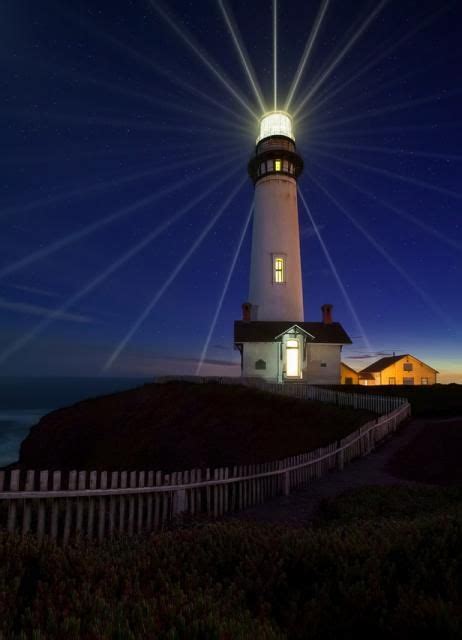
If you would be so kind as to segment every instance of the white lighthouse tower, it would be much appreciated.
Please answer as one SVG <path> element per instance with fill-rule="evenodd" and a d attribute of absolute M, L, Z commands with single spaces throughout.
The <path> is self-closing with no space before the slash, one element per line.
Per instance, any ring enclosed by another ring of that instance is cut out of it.
<path fill-rule="evenodd" d="M 341 325 L 332 321 L 332 305 L 322 305 L 322 322 L 304 322 L 304 314 L 297 193 L 297 180 L 303 169 L 303 161 L 296 149 L 292 119 L 287 112 L 273 111 L 262 116 L 255 151 L 248 168 L 255 187 L 255 202 L 253 226 L 249 298 L 242 306 L 243 319 L 234 323 L 234 342 L 241 354 L 241 374 L 246 377 L 257 377 L 279 382 L 301 380 L 316 384 L 338 384 L 340 380 L 340 358 L 342 345 L 351 342 Z"/>
<path fill-rule="evenodd" d="M 297 155 L 291 117 L 286 113 L 277 111 L 265 115 L 261 120 L 255 155 L 249 163 L 249 172 L 255 186 L 255 206 L 253 226 L 249 299 L 251 320 L 281 320 L 304 321 L 299 229 L 296 181 L 302 170 L 303 164 L 301 157 Z"/>

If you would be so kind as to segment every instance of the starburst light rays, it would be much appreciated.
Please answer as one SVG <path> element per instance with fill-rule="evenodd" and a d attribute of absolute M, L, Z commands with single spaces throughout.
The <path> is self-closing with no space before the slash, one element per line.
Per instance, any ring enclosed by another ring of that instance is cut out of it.
<path fill-rule="evenodd" d="M 234 172 L 223 176 L 206 189 L 202 191 L 199 195 L 169 218 L 159 225 L 150 233 L 107 266 L 97 275 L 88 282 L 60 306 L 53 311 L 30 331 L 15 341 L 0 353 L 0 363 L 2 363 L 30 342 L 54 321 L 62 318 L 65 313 L 97 287 L 104 283 L 113 273 L 119 269 L 151 243 L 162 233 L 178 221 L 231 176 Z"/>
<path fill-rule="evenodd" d="M 209 222 L 183 257 L 178 263 L 167 278 L 164 283 L 155 294 L 149 303 L 131 326 L 129 330 L 112 353 L 104 365 L 103 371 L 109 370 L 120 355 L 128 343 L 144 322 L 167 290 L 177 277 L 188 261 L 195 253 L 205 239 L 208 234 L 221 217 L 237 193 L 243 186 L 247 179 L 245 177 L 232 191 L 223 203 L 216 214 Z"/>
<path fill-rule="evenodd" d="M 249 226 L 254 207 L 254 203 L 253 201 L 244 223 L 239 239 L 224 285 L 223 289 L 220 295 L 204 345 L 202 349 L 199 361 L 196 370 L 196 375 L 199 375 L 211 341 L 222 306 L 230 284 L 242 246 L 247 230 Z"/>

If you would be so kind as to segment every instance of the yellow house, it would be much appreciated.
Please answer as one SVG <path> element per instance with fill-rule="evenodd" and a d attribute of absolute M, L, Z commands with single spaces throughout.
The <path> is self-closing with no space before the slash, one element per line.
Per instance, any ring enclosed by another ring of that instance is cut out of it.
<path fill-rule="evenodd" d="M 359 384 L 359 375 L 357 371 L 345 363 L 341 361 L 341 384 L 347 384 L 345 385 L 354 384 Z"/>
<path fill-rule="evenodd" d="M 436 383 L 438 371 L 428 365 L 410 354 L 403 355 L 384 357 L 375 362 L 359 372 L 359 384 L 368 385 L 431 385 Z"/>

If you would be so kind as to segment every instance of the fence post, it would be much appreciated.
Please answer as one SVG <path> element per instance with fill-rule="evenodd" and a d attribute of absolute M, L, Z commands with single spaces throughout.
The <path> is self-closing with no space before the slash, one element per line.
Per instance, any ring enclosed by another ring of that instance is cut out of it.
<path fill-rule="evenodd" d="M 16 499 L 9 502 L 8 517 L 8 532 L 11 533 L 15 531 L 16 525 L 17 503 Z M 20 470 L 16 469 L 11 471 L 10 480 L 10 491 L 13 492 L 19 491 Z"/>
<path fill-rule="evenodd" d="M 45 500 L 40 499 L 38 506 L 38 512 L 37 535 L 39 540 L 41 540 L 45 534 L 45 521 L 46 511 Z M 44 470 L 40 471 L 39 478 L 39 487 L 40 491 L 46 492 L 48 489 L 48 470 Z"/>
<path fill-rule="evenodd" d="M 23 516 L 22 533 L 25 534 L 29 531 L 31 524 L 31 509 L 32 509 L 30 500 L 25 500 Z M 31 470 L 28 470 L 26 475 L 25 490 L 28 491 L 34 491 L 35 471 Z"/>
<path fill-rule="evenodd" d="M 290 471 L 286 471 L 283 475 L 283 495 L 285 496 L 289 496 L 290 494 Z"/>
<path fill-rule="evenodd" d="M 185 512 L 186 508 L 186 489 L 179 489 L 174 492 L 173 497 L 173 517 L 178 516 Z"/>
<path fill-rule="evenodd" d="M 66 498 L 65 507 L 64 525 L 63 538 L 63 545 L 67 545 L 71 533 L 72 519 L 73 507 L 73 503 L 72 499 Z M 69 472 L 68 481 L 68 489 L 73 490 L 77 487 L 77 471 L 73 470 Z"/>
<path fill-rule="evenodd" d="M 81 534 L 83 523 L 83 502 L 82 498 L 77 498 L 76 519 L 76 534 L 79 535 Z M 86 471 L 78 471 L 78 489 L 82 490 L 86 488 Z"/>
<path fill-rule="evenodd" d="M 154 493 L 154 523 L 153 527 L 156 531 L 159 529 L 161 520 L 161 509 L 163 498 L 160 493 Z M 163 482 L 162 475 L 162 471 L 156 471 L 155 476 L 155 486 L 161 486 Z"/>
<path fill-rule="evenodd" d="M 93 538 L 94 530 L 95 500 L 93 497 L 89 497 L 87 501 L 87 537 L 91 539 Z M 89 475 L 89 489 L 93 490 L 97 488 L 97 471 L 91 471 Z"/>
<path fill-rule="evenodd" d="M 344 449 L 341 449 L 337 454 L 337 469 L 341 471 L 342 470 L 344 469 Z M 337 446 L 339 449 L 342 445 L 342 441 L 340 440 L 338 441 L 337 442 Z"/>
<path fill-rule="evenodd" d="M 143 526 L 144 506 L 145 500 L 143 494 L 138 494 L 137 498 L 138 506 L 137 530 L 139 532 L 143 531 Z M 145 487 L 145 471 L 140 471 L 138 481 L 138 487 Z"/>
<path fill-rule="evenodd" d="M 134 532 L 135 510 L 135 498 L 133 494 L 129 494 L 128 501 L 128 535 L 132 536 Z M 129 475 L 129 488 L 136 488 L 137 484 L 137 471 L 131 471 Z"/>
<path fill-rule="evenodd" d="M 50 537 L 55 541 L 58 536 L 58 527 L 59 507 L 60 505 L 58 499 L 53 498 L 52 502 L 51 511 L 51 516 Z M 61 488 L 61 471 L 54 471 L 52 478 L 52 487 L 53 491 L 59 491 Z"/>

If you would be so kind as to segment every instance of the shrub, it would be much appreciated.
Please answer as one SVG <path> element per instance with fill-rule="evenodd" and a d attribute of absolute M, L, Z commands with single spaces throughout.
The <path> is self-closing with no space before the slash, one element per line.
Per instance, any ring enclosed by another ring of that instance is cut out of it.
<path fill-rule="evenodd" d="M 356 496 L 362 508 L 355 508 L 349 496 L 341 499 L 335 517 L 329 516 L 328 526 L 300 529 L 236 523 L 207 524 L 137 539 L 117 539 L 99 546 L 82 542 L 64 549 L 48 544 L 40 546 L 32 539 L 0 535 L 0 638 L 64 638 L 248 639 L 357 638 L 359 631 L 374 634 L 374 640 L 385 638 L 434 637 L 457 638 L 462 634 L 462 518 L 459 495 L 444 492 L 440 497 L 425 492 L 417 497 L 418 505 L 411 509 L 412 495 L 400 494 L 409 508 L 399 506 L 400 497 L 392 497 L 388 489 L 382 495 L 380 508 L 373 499 L 374 489 Z M 390 517 L 385 518 L 385 502 L 391 505 Z"/>

